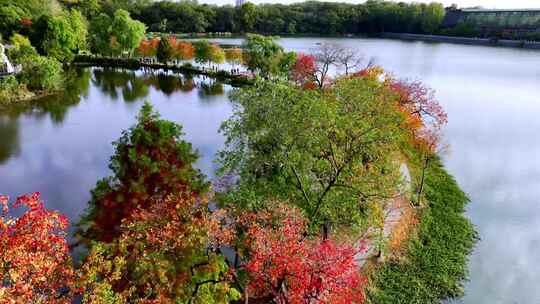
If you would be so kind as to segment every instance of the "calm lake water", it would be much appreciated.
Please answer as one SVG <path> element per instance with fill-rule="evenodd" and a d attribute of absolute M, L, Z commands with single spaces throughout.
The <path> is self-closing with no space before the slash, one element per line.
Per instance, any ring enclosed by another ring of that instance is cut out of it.
<path fill-rule="evenodd" d="M 470 280 L 466 285 L 466 296 L 457 302 L 471 304 L 540 303 L 540 223 L 540 51 L 375 39 L 345 39 L 290 38 L 280 40 L 286 49 L 307 52 L 322 42 L 333 42 L 356 48 L 367 60 L 371 59 L 397 76 L 421 80 L 436 90 L 437 96 L 449 114 L 449 122 L 444 138 L 451 148 L 443 155 L 447 168 L 471 198 L 467 213 L 479 231 L 482 239 L 477 245 L 470 261 Z M 41 191 L 48 207 L 62 211 L 74 222 L 84 209 L 89 198 L 89 191 L 98 179 L 108 175 L 108 160 L 113 152 L 112 142 L 120 136 L 121 131 L 132 125 L 144 100 L 150 100 L 163 117 L 183 124 L 187 141 L 191 141 L 202 157 L 196 165 L 211 178 L 215 169 L 214 155 L 223 145 L 223 138 L 217 132 L 222 121 L 231 115 L 232 108 L 226 96 L 231 87 L 202 78 L 186 79 L 180 75 L 88 69 L 80 72 L 77 85 L 61 98 L 49 98 L 32 109 L 18 109 L 0 116 L 0 193 L 14 196 L 33 191 Z M 227 44 L 241 43 L 240 39 L 226 39 Z"/>

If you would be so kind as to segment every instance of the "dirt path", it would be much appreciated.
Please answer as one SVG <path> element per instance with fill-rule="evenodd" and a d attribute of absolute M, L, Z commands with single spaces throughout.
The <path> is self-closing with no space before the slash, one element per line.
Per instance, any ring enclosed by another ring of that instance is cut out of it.
<path fill-rule="evenodd" d="M 387 242 L 397 224 L 399 223 L 409 204 L 404 192 L 409 188 L 411 179 L 409 170 L 406 164 L 402 163 L 400 167 L 400 171 L 403 179 L 403 184 L 398 195 L 393 198 L 388 200 L 383 207 L 384 217 L 384 224 L 382 234 L 382 239 Z M 365 248 L 355 256 L 357 262 L 360 267 L 364 266 L 367 260 L 373 256 L 379 254 L 377 247 L 377 242 L 381 235 L 381 231 L 377 228 L 371 227 L 366 233 L 366 238 L 359 242 L 358 246 L 362 246 Z"/>

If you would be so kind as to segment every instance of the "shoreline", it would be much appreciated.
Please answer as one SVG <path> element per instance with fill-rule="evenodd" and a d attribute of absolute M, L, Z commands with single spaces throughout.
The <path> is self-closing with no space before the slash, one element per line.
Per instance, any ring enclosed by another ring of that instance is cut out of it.
<path fill-rule="evenodd" d="M 82 67 L 89 67 L 93 66 L 102 67 L 115 67 L 131 69 L 137 69 L 146 68 L 158 70 L 166 70 L 176 71 L 188 75 L 202 75 L 217 79 L 234 87 L 238 87 L 246 85 L 252 84 L 252 79 L 244 75 L 236 75 L 224 70 L 204 70 L 192 65 L 184 63 L 183 65 L 175 65 L 160 63 L 148 63 L 142 62 L 138 59 L 132 58 L 97 57 L 83 55 L 79 55 L 73 60 L 72 65 Z"/>
<path fill-rule="evenodd" d="M 432 42 L 467 45 L 473 45 L 493 47 L 500 47 L 515 48 L 535 50 L 540 50 L 540 41 L 511 40 L 505 39 L 483 38 L 475 38 L 460 36 L 431 35 L 421 34 L 401 33 L 391 32 L 383 32 L 371 34 L 339 34 L 331 35 L 311 34 L 307 33 L 303 34 L 273 34 L 281 38 L 343 38 L 341 39 L 360 38 L 371 39 L 375 38 L 392 39 L 410 41 L 417 41 Z M 197 39 L 241 39 L 245 38 L 245 34 L 237 33 L 227 36 L 213 35 L 210 33 L 205 36 L 185 36 L 180 36 L 185 40 Z M 263 35 L 272 35 L 265 32 Z M 226 43 L 222 45 L 228 46 Z"/>
<path fill-rule="evenodd" d="M 415 41 L 434 42 L 467 45 L 492 46 L 499 47 L 516 48 L 536 50 L 540 50 L 540 42 L 536 41 L 511 40 L 499 39 L 479 38 L 457 37 L 453 36 L 433 35 L 398 33 L 384 32 L 386 33 L 380 33 L 377 37 L 381 38 L 405 40 L 408 41 Z"/>
<path fill-rule="evenodd" d="M 62 93 L 65 90 L 61 90 L 51 91 L 41 91 L 37 92 L 31 91 L 26 92 L 29 94 L 27 97 L 6 101 L 0 99 L 0 112 L 4 112 L 14 107 L 27 105 L 37 100 Z"/>

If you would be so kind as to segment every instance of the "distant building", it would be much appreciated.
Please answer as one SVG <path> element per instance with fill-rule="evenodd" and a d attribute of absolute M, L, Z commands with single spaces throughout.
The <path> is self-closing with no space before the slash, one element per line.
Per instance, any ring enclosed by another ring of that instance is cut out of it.
<path fill-rule="evenodd" d="M 245 2 L 245 0 L 236 0 L 236 7 L 241 7 Z"/>
<path fill-rule="evenodd" d="M 443 27 L 449 28 L 454 27 L 460 23 L 465 23 L 469 24 L 482 33 L 486 34 L 492 32 L 505 32 L 518 34 L 536 32 L 540 31 L 540 9 L 464 9 L 448 8 L 443 23 Z"/>

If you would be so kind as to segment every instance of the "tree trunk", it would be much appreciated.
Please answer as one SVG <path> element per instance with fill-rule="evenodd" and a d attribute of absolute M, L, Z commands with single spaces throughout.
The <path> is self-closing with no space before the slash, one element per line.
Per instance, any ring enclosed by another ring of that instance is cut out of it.
<path fill-rule="evenodd" d="M 425 179 L 425 172 L 428 166 L 429 160 L 429 156 L 425 156 L 424 165 L 423 163 L 421 179 L 417 196 L 418 198 L 418 205 L 422 204 L 421 203 L 421 197 L 423 190 Z"/>

